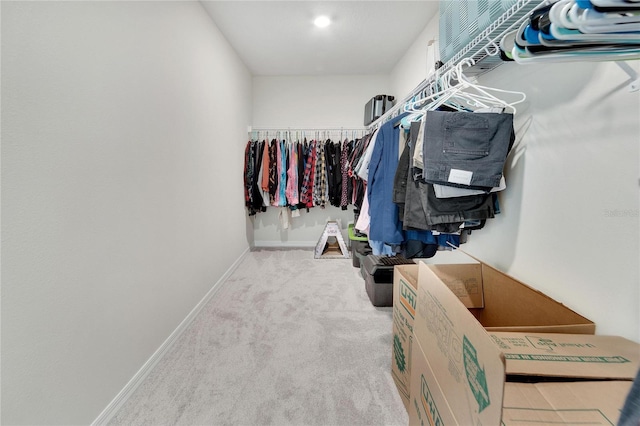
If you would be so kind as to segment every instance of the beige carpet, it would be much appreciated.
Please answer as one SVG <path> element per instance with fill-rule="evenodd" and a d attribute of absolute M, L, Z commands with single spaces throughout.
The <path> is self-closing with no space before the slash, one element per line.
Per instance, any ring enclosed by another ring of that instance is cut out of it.
<path fill-rule="evenodd" d="M 374 308 L 365 293 L 364 281 L 348 259 L 314 259 L 312 250 L 262 250 L 249 253 L 174 346 L 160 362 L 111 421 L 116 425 L 407 425 L 408 417 L 390 375 L 391 355 L 391 308 Z"/>

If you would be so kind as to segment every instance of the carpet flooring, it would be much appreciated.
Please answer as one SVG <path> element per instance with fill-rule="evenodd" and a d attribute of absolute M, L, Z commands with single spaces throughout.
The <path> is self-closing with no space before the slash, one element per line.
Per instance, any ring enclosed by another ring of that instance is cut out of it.
<path fill-rule="evenodd" d="M 348 259 L 314 259 L 312 250 L 287 250 L 260 250 L 248 252 L 237 269 L 225 282 L 184 333 L 112 419 L 110 425 L 407 425 L 408 417 L 390 373 L 392 348 L 392 308 L 374 308 L 366 295 L 364 281 Z"/>

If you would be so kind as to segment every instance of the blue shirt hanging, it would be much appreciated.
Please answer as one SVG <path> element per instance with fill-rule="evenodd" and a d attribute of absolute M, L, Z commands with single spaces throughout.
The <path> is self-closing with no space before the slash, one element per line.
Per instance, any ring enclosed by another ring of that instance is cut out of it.
<path fill-rule="evenodd" d="M 399 144 L 400 128 L 394 125 L 401 120 L 408 113 L 404 113 L 393 119 L 388 121 L 380 127 L 370 163 L 367 186 L 367 193 L 369 202 L 370 222 L 369 239 L 382 242 L 392 246 L 399 245 L 404 241 L 401 223 L 398 216 L 398 207 L 393 201 L 393 192 L 394 178 L 399 158 Z"/>

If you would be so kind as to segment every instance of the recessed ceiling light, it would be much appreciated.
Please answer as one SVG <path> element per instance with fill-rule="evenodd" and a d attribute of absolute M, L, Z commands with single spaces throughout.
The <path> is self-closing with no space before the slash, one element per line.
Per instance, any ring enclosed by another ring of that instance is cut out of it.
<path fill-rule="evenodd" d="M 317 27 L 322 28 L 329 26 L 331 23 L 331 21 L 329 17 L 325 16 L 320 16 L 315 19 L 314 23 Z"/>

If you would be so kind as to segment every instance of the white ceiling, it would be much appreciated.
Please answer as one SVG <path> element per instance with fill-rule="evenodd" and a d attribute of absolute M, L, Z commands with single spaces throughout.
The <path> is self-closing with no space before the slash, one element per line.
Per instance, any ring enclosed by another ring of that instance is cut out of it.
<path fill-rule="evenodd" d="M 264 1 L 218 1 L 200 0 L 221 31 L 254 75 L 305 75 L 388 74 L 424 29 L 429 21 L 438 13 L 438 0 L 390 1 L 365 1 L 361 0 L 343 1 Z M 333 24 L 324 29 L 316 28 L 312 21 L 321 14 L 330 16 Z"/>

